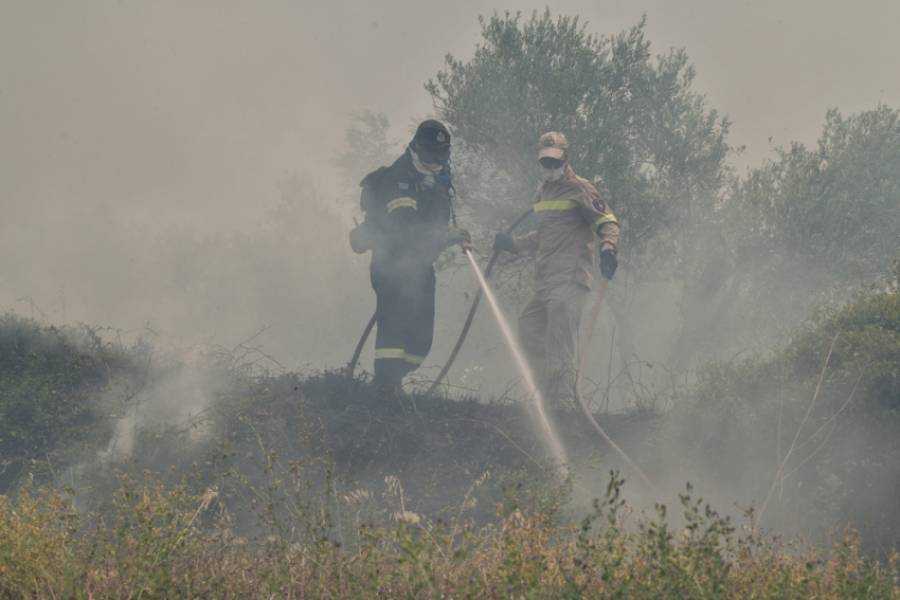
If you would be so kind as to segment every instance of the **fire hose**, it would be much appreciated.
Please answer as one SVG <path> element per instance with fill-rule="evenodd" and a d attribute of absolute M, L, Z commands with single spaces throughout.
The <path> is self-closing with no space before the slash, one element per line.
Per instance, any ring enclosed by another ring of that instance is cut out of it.
<path fill-rule="evenodd" d="M 605 295 L 609 280 L 601 277 L 596 293 L 594 304 L 589 318 L 587 331 L 581 341 L 579 349 L 579 362 L 575 380 L 575 396 L 586 418 L 601 437 L 625 462 L 638 476 L 646 487 L 658 497 L 659 493 L 657 489 L 636 463 L 626 453 L 608 434 L 598 422 L 589 408 L 584 398 L 582 389 L 583 385 L 583 375 L 586 365 L 587 353 Z"/>
<path fill-rule="evenodd" d="M 472 324 L 482 297 L 482 291 L 480 287 L 476 293 L 456 342 L 448 358 L 439 374 L 431 384 L 424 395 L 430 395 L 438 388 L 452 367 L 464 343 Z M 366 326 L 357 344 L 352 357 L 346 368 L 348 377 L 352 377 L 368 338 L 376 323 L 376 314 L 373 314 Z M 533 213 L 530 209 L 518 217 L 504 232 L 509 235 L 526 219 Z M 484 277 L 489 277 L 499 257 L 499 252 L 494 250 L 484 271 Z"/>
<path fill-rule="evenodd" d="M 587 360 L 587 354 L 609 281 L 602 277 L 597 289 L 595 301 L 589 318 L 587 333 L 582 339 L 579 350 L 579 364 L 576 372 L 575 395 L 579 405 L 586 418 L 599 435 L 624 461 L 638 476 L 646 487 L 658 496 L 658 490 L 643 471 L 609 435 L 598 422 L 590 410 L 583 396 L 583 375 Z M 480 286 L 476 293 L 456 342 L 441 371 L 424 394 L 431 395 L 443 381 L 456 359 L 464 343 L 472 324 L 484 291 Z M 376 323 L 376 314 L 372 314 L 357 344 L 350 362 L 347 366 L 347 376 L 352 377 L 366 342 Z M 485 279 L 489 277 L 499 257 L 500 252 L 494 250 L 484 270 Z M 532 210 L 528 210 L 516 219 L 505 231 L 507 235 L 511 234 L 526 218 L 532 214 Z"/>

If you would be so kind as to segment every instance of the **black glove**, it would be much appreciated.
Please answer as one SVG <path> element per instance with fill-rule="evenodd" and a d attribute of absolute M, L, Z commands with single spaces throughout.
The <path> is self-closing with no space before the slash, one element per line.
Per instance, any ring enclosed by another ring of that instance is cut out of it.
<path fill-rule="evenodd" d="M 614 251 L 610 248 L 604 248 L 599 253 L 600 270 L 603 277 L 608 280 L 612 280 L 617 269 L 618 263 L 617 257 Z"/>
<path fill-rule="evenodd" d="M 368 222 L 364 222 L 363 224 L 359 224 L 351 231 L 349 236 L 351 248 L 355 253 L 360 254 L 365 252 L 374 248 L 374 235 Z"/>
<path fill-rule="evenodd" d="M 516 253 L 516 247 L 514 241 L 510 235 L 501 232 L 496 234 L 493 248 L 495 252 L 502 252 L 504 251 L 512 253 Z"/>

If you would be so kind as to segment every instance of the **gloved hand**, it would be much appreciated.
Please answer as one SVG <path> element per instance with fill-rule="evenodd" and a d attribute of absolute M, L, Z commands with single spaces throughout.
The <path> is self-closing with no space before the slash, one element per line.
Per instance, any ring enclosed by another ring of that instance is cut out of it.
<path fill-rule="evenodd" d="M 447 234 L 447 247 L 458 244 L 464 248 L 462 249 L 471 249 L 471 235 L 467 230 L 456 227 L 449 227 Z"/>
<path fill-rule="evenodd" d="M 516 248 L 515 243 L 512 237 L 505 233 L 501 232 L 496 234 L 493 247 L 495 252 L 502 252 L 504 251 L 512 253 L 516 253 Z"/>
<path fill-rule="evenodd" d="M 603 277 L 608 280 L 612 280 L 617 269 L 618 263 L 617 257 L 615 251 L 610 247 L 605 247 L 600 249 L 599 256 L 600 270 Z"/>
<path fill-rule="evenodd" d="M 351 249 L 356 253 L 360 254 L 374 248 L 374 241 L 372 233 L 368 224 L 365 222 L 362 224 L 358 224 L 355 228 L 351 230 L 349 236 Z"/>

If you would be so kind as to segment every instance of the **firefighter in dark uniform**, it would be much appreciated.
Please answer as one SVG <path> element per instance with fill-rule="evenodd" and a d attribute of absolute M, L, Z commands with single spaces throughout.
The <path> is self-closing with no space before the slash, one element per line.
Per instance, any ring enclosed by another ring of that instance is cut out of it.
<path fill-rule="evenodd" d="M 370 273 L 377 300 L 376 312 L 377 330 L 375 346 L 375 383 L 390 392 L 399 390 L 403 377 L 421 364 L 432 346 L 435 311 L 435 275 L 433 263 L 446 248 L 457 243 L 467 248 L 471 241 L 469 233 L 455 226 L 452 205 L 454 194 L 450 169 L 450 133 L 439 121 L 429 120 L 420 124 L 405 152 L 390 166 L 381 168 L 367 175 L 361 182 L 361 206 L 366 218 L 350 235 L 351 247 L 358 254 L 372 249 Z"/>

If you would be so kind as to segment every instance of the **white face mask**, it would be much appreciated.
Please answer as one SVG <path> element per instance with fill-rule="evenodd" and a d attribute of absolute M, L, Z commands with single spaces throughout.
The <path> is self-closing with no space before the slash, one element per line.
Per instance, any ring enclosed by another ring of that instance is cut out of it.
<path fill-rule="evenodd" d="M 425 163 L 420 160 L 418 154 L 410 148 L 411 155 L 414 166 L 418 172 L 426 176 L 439 174 L 443 167 L 441 164 L 433 163 Z"/>
<path fill-rule="evenodd" d="M 563 176 L 565 169 L 565 164 L 557 168 L 551 169 L 541 166 L 540 169 L 540 175 L 541 179 L 545 182 L 554 182 L 558 180 Z"/>

